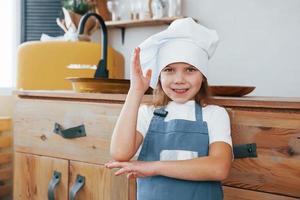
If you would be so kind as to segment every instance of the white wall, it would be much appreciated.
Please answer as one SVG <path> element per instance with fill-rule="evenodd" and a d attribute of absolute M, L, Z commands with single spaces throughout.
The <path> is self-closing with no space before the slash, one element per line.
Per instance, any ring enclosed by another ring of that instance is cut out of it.
<path fill-rule="evenodd" d="M 12 65 L 14 66 L 3 66 L 6 67 L 12 67 L 12 74 L 13 72 L 12 79 L 14 83 L 16 78 L 16 54 L 17 48 L 16 48 L 20 42 L 20 29 L 21 13 L 21 9 L 20 4 L 21 6 L 21 0 L 13 0 L 13 5 L 14 9 L 13 18 L 9 20 L 5 20 L 9 23 L 13 23 L 13 34 L 14 34 L 13 38 L 16 39 L 12 42 L 13 44 L 13 58 Z M 0 88 L 0 116 L 12 116 L 15 103 L 15 98 L 12 94 L 13 87 L 15 87 L 15 83 L 10 87 L 8 88 Z M 11 49 L 9 48 L 4 46 L 3 49 Z M 1 24 L 4 26 L 5 28 L 5 24 Z"/>
<path fill-rule="evenodd" d="M 15 96 L 9 95 L 0 95 L 0 117 L 6 116 L 7 117 L 11 117 L 13 115 L 13 111 L 15 104 L 15 100 L 17 100 L 13 97 Z"/>
<path fill-rule="evenodd" d="M 266 96 L 300 97 L 300 1 L 298 0 L 194 0 L 183 0 L 183 16 L 191 16 L 207 27 L 217 30 L 220 38 L 220 43 L 216 52 L 210 63 L 210 68 L 208 77 L 210 84 L 234 85 L 252 85 L 257 87 L 251 95 Z M 159 31 L 163 30 L 167 26 L 160 26 L 156 27 L 152 27 L 130 28 L 126 29 L 125 44 L 121 44 L 121 30 L 113 30 L 109 31 L 109 41 L 111 45 L 125 56 L 126 62 L 126 78 L 129 78 L 129 64 L 130 58 L 133 48 L 149 36 Z"/>

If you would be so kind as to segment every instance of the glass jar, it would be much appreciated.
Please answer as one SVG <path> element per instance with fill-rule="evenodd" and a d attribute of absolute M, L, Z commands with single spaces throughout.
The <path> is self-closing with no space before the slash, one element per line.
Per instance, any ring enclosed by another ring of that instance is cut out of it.
<path fill-rule="evenodd" d="M 159 0 L 152 0 L 151 5 L 152 13 L 152 17 L 153 19 L 157 19 L 162 18 L 164 13 L 163 8 L 162 2 Z"/>

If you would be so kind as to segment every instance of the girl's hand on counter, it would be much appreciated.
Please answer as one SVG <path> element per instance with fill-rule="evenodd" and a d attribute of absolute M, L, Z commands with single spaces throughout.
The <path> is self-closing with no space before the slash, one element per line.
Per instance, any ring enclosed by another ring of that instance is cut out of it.
<path fill-rule="evenodd" d="M 106 162 L 105 166 L 110 169 L 117 168 L 121 168 L 114 174 L 117 176 L 125 174 L 127 174 L 127 178 L 132 178 L 145 177 L 157 175 L 155 171 L 155 164 L 156 162 L 135 161 L 121 162 L 115 161 L 111 161 L 107 163 Z"/>
<path fill-rule="evenodd" d="M 131 80 L 130 86 L 130 90 L 132 90 L 135 92 L 141 93 L 143 95 L 149 87 L 150 83 L 151 75 L 152 71 L 150 70 L 147 71 L 145 77 L 143 74 L 140 63 L 140 48 L 138 47 L 134 49 L 134 54 L 132 59 L 131 68 L 131 73 L 130 82 Z"/>

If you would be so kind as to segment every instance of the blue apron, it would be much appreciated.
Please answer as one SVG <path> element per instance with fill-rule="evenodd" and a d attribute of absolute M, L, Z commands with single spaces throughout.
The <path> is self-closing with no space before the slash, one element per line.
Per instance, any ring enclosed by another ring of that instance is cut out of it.
<path fill-rule="evenodd" d="M 209 143 L 208 130 L 206 122 L 203 121 L 202 114 L 202 109 L 196 102 L 195 111 L 196 121 L 185 120 L 181 119 L 176 119 L 165 122 L 164 119 L 167 113 L 164 108 L 156 109 L 145 138 L 138 159 L 142 161 L 156 161 L 160 160 L 160 153 L 164 150 L 180 150 L 197 152 L 199 157 L 208 155 Z M 137 200 L 219 200 L 223 199 L 223 195 L 222 186 L 220 181 L 195 181 L 185 180 L 161 176 L 150 176 L 152 177 L 140 178 L 137 179 Z"/>

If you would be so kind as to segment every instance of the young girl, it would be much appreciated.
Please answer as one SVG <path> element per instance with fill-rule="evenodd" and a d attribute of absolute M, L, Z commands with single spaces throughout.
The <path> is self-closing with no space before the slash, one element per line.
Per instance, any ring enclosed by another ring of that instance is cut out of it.
<path fill-rule="evenodd" d="M 205 28 L 190 18 L 175 20 L 166 30 L 152 36 L 143 42 L 139 47 L 135 49 L 131 67 L 131 85 L 125 103 L 115 127 L 111 142 L 111 154 L 114 161 L 105 164 L 109 168 L 119 168 L 115 175 L 127 174 L 127 178 L 137 178 L 137 200 L 218 200 L 224 198 L 220 181 L 226 178 L 229 172 L 232 160 L 232 145 L 230 133 L 230 124 L 228 114 L 224 108 L 213 105 L 207 105 L 208 92 L 207 73 L 207 60 L 212 56 L 217 45 L 218 37 L 215 31 Z M 140 105 L 143 95 L 150 85 L 154 90 L 154 100 L 153 105 Z M 138 155 L 138 160 L 131 160 L 134 155 Z M 146 72 L 144 76 L 142 71 Z"/>

